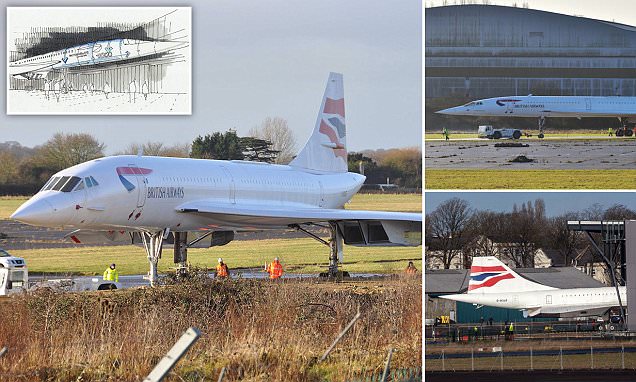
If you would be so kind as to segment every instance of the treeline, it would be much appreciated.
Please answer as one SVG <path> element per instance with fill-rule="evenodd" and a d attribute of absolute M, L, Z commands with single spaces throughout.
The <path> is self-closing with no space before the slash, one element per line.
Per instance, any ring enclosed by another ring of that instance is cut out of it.
<path fill-rule="evenodd" d="M 135 155 L 141 152 L 148 156 L 162 156 L 228 160 L 233 159 L 285 164 L 292 160 L 296 150 L 295 141 L 285 121 L 279 118 L 267 118 L 261 126 L 250 129 L 250 136 L 240 137 L 233 129 L 223 133 L 219 132 L 196 137 L 191 144 L 180 144 L 169 146 L 159 142 L 133 143 L 115 155 L 131 154 Z M 61 170 L 77 164 L 104 156 L 105 145 L 89 134 L 57 133 L 44 144 L 31 148 L 23 146 L 17 142 L 5 142 L 0 144 L 0 195 L 27 195 L 35 193 L 51 176 Z M 362 171 L 367 177 L 367 183 L 384 183 L 388 177 L 391 182 L 403 187 L 421 188 L 421 151 L 414 149 L 393 149 L 349 154 L 349 166 L 351 171 L 358 172 Z"/>
<path fill-rule="evenodd" d="M 545 203 L 541 198 L 533 202 L 529 201 L 513 208 L 511 212 L 496 212 L 471 208 L 467 201 L 457 198 L 452 198 L 439 205 L 435 210 L 425 216 L 426 256 L 432 256 L 447 269 L 458 260 L 464 268 L 469 269 L 474 255 L 485 256 L 493 256 L 497 254 L 512 262 L 517 267 L 534 267 L 534 257 L 538 249 L 546 249 L 558 254 L 558 259 L 552 264 L 558 266 L 570 266 L 576 256 L 589 248 L 589 243 L 582 232 L 568 230 L 567 222 L 573 220 L 600 220 L 621 221 L 629 219 L 636 219 L 636 212 L 620 204 L 616 204 L 604 210 L 598 203 L 584 210 L 565 213 L 555 217 L 547 217 L 545 213 Z"/>
<path fill-rule="evenodd" d="M 378 150 L 368 150 L 356 153 L 357 152 L 348 153 L 348 168 L 350 172 L 354 172 L 362 174 L 366 176 L 365 184 L 382 184 L 391 183 L 403 188 L 418 189 L 422 189 L 422 151 L 418 148 L 404 148 L 402 149 Z"/>

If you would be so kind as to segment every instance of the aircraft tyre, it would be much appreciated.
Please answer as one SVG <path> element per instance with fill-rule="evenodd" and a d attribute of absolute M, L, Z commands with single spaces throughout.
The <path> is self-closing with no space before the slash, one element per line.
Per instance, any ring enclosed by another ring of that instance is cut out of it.
<path fill-rule="evenodd" d="M 624 134 L 625 130 L 621 128 L 619 129 L 617 129 L 615 134 L 617 137 L 621 137 L 625 135 Z"/>
<path fill-rule="evenodd" d="M 608 328 L 611 332 L 612 331 L 616 330 L 616 326 L 613 324 L 609 324 Z"/>
<path fill-rule="evenodd" d="M 627 137 L 631 137 L 633 135 L 633 131 L 630 129 L 626 129 L 625 132 L 625 136 Z"/>
<path fill-rule="evenodd" d="M 495 131 L 493 135 L 493 138 L 496 139 L 500 139 L 501 137 L 501 133 L 499 131 Z"/>
<path fill-rule="evenodd" d="M 539 139 L 543 139 L 544 138 L 544 134 L 543 133 L 539 133 L 538 136 Z"/>
<path fill-rule="evenodd" d="M 104 283 L 100 285 L 99 285 L 97 290 L 113 290 L 117 289 L 117 286 L 115 284 L 109 283 Z"/>
<path fill-rule="evenodd" d="M 521 135 L 521 132 L 519 130 L 515 130 L 513 133 L 513 139 L 520 139 Z"/>
<path fill-rule="evenodd" d="M 324 279 L 333 279 L 339 281 L 343 280 L 345 278 L 350 278 L 350 274 L 346 271 L 338 271 L 336 277 L 334 278 L 330 276 L 328 272 L 322 272 L 319 274 L 319 278 Z"/>

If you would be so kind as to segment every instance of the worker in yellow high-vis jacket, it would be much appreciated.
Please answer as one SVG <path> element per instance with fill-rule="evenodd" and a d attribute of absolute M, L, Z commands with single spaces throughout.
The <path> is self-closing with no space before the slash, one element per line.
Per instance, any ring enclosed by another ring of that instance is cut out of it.
<path fill-rule="evenodd" d="M 103 274 L 103 280 L 110 281 L 118 282 L 119 277 L 118 272 L 116 269 L 116 265 L 114 263 L 110 265 L 110 267 L 105 270 Z"/>

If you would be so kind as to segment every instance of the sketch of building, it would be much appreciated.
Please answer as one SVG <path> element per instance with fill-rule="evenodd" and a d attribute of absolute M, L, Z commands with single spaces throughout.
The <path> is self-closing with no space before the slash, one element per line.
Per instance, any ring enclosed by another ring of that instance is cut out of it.
<path fill-rule="evenodd" d="M 191 32 L 191 7 L 7 7 L 7 76 L 7 114 L 191 114 Z"/>

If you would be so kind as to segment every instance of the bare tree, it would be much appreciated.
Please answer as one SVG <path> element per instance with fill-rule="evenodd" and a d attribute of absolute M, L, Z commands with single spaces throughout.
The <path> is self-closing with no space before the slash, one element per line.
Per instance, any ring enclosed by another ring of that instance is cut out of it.
<path fill-rule="evenodd" d="M 570 266 L 577 254 L 579 248 L 583 247 L 582 238 L 582 233 L 579 231 L 569 230 L 567 223 L 570 220 L 577 220 L 579 216 L 577 213 L 570 212 L 563 215 L 548 219 L 545 230 L 545 239 L 544 243 L 547 247 L 556 251 L 563 260 L 563 264 L 553 264 L 556 265 Z"/>
<path fill-rule="evenodd" d="M 545 204 L 541 199 L 537 199 L 534 205 L 529 201 L 525 203 L 519 209 L 515 204 L 513 207 L 513 212 L 506 215 L 507 222 L 503 237 L 505 244 L 501 249 L 501 255 L 514 263 L 516 267 L 534 267 L 534 257 L 540 244 L 542 231 L 545 224 Z"/>
<path fill-rule="evenodd" d="M 444 269 L 449 269 L 451 264 L 456 257 L 462 253 L 463 236 L 470 217 L 471 211 L 468 203 L 464 200 L 457 198 L 452 198 L 439 205 L 426 219 L 426 233 L 431 239 L 430 248 L 436 250 L 430 252 L 430 256 L 439 259 L 443 265 Z"/>
<path fill-rule="evenodd" d="M 138 154 L 141 148 L 143 155 L 150 156 L 180 157 L 188 157 L 190 150 L 190 144 L 176 144 L 172 146 L 166 146 L 162 143 L 158 142 L 149 142 L 142 144 L 132 143 L 117 155 L 134 155 Z"/>
<path fill-rule="evenodd" d="M 286 120 L 280 117 L 268 117 L 261 123 L 260 128 L 255 126 L 249 132 L 250 136 L 268 141 L 272 143 L 272 149 L 279 152 L 274 163 L 282 164 L 286 164 L 290 162 L 296 154 L 296 142 L 293 133 L 289 127 Z"/>
<path fill-rule="evenodd" d="M 490 211 L 476 211 L 471 216 L 467 224 L 467 229 L 464 235 L 465 239 L 465 243 L 463 247 L 463 262 L 466 269 L 470 268 L 472 262 L 472 258 L 476 256 L 496 256 L 498 252 L 498 244 L 493 239 L 501 236 L 500 234 L 504 229 L 504 214 Z"/>
<path fill-rule="evenodd" d="M 0 184 L 15 184 L 24 179 L 20 176 L 19 167 L 19 162 L 17 158 L 11 152 L 5 151 L 0 151 L 0 163 L 3 163 L 0 167 Z"/>
<path fill-rule="evenodd" d="M 636 219 L 636 211 L 632 210 L 621 204 L 614 204 L 605 211 L 602 216 L 603 220 L 614 220 L 618 221 L 627 220 L 631 220 Z"/>
<path fill-rule="evenodd" d="M 36 156 L 41 161 L 52 168 L 60 170 L 83 162 L 102 157 L 105 145 L 91 135 L 83 133 L 74 134 L 56 133 L 54 136 L 41 146 L 37 148 L 37 152 Z"/>

